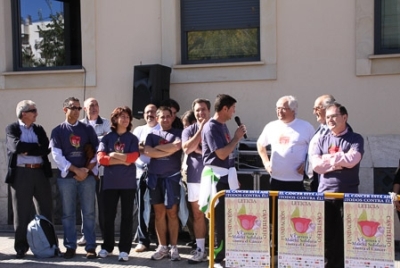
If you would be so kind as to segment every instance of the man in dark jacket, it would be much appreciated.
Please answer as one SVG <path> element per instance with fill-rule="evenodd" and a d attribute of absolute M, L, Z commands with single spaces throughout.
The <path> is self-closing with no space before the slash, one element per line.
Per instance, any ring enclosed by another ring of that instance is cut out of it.
<path fill-rule="evenodd" d="M 49 145 L 49 140 L 43 127 L 34 123 L 38 114 L 36 104 L 30 100 L 23 100 L 17 104 L 16 111 L 18 121 L 7 126 L 6 129 L 6 142 L 8 158 L 9 160 L 6 181 L 10 186 L 11 190 L 14 219 L 15 240 L 14 247 L 17 253 L 16 258 L 23 258 L 29 247 L 26 236 L 27 232 L 27 226 L 31 219 L 31 210 L 34 197 L 35 203 L 36 213 L 44 216 L 52 221 L 52 208 L 51 187 L 48 178 L 52 176 L 51 165 L 47 156 L 50 152 Z"/>

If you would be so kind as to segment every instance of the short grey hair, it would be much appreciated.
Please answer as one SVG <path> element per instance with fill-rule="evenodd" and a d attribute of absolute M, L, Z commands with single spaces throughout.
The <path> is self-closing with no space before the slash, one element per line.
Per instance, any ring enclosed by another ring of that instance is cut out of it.
<path fill-rule="evenodd" d="M 322 100 L 321 99 L 321 104 L 325 109 L 329 106 L 330 106 L 336 101 L 334 97 L 332 95 L 328 94 L 326 95 L 321 96 Z"/>
<path fill-rule="evenodd" d="M 17 104 L 16 111 L 17 118 L 20 119 L 22 118 L 22 112 L 24 112 L 30 110 L 31 105 L 36 107 L 35 101 L 34 103 L 32 100 L 22 100 Z"/>
<path fill-rule="evenodd" d="M 294 111 L 295 115 L 297 115 L 298 103 L 297 99 L 294 96 L 290 95 L 286 95 L 288 96 L 284 96 L 280 98 L 277 102 L 278 103 L 279 101 L 284 99 L 288 101 L 288 105 L 291 110 Z"/>

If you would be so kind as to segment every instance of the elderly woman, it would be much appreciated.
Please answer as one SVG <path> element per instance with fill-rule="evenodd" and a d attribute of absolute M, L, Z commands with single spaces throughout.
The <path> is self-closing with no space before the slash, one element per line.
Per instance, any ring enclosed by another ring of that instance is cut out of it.
<path fill-rule="evenodd" d="M 103 258 L 107 257 L 113 250 L 115 241 L 114 230 L 114 223 L 117 211 L 117 206 L 120 199 L 121 202 L 121 214 L 120 237 L 118 246 L 120 252 L 118 261 L 128 261 L 129 251 L 130 253 L 133 237 L 132 232 L 133 212 L 133 208 L 137 185 L 136 182 L 136 167 L 134 163 L 139 156 L 138 139 L 130 132 L 132 125 L 132 113 L 130 108 L 125 106 L 114 109 L 111 115 L 111 132 L 105 135 L 99 145 L 97 157 L 99 163 L 104 166 L 104 175 L 102 184 L 103 198 L 104 216 L 105 220 L 104 225 L 104 239 L 99 256 Z"/>

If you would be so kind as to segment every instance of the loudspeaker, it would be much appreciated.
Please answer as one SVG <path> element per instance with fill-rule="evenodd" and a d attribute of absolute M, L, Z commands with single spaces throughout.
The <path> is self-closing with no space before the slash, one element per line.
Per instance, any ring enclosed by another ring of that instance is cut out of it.
<path fill-rule="evenodd" d="M 239 169 L 237 172 L 238 178 L 240 185 L 240 190 L 254 190 L 253 174 L 248 174 L 248 172 L 244 173 L 245 172 L 242 173 Z M 265 190 L 270 190 L 270 176 L 267 174 L 262 174 L 264 175 L 260 175 L 260 189 L 258 190 L 262 190 L 267 191 Z"/>
<path fill-rule="evenodd" d="M 143 113 L 144 109 L 147 105 L 151 103 L 157 106 L 161 103 L 161 101 L 169 98 L 170 77 L 171 69 L 170 67 L 165 66 L 158 64 L 154 64 L 150 65 L 140 65 L 134 66 L 133 100 L 132 105 L 132 113 L 134 118 L 139 119 L 143 119 Z"/>

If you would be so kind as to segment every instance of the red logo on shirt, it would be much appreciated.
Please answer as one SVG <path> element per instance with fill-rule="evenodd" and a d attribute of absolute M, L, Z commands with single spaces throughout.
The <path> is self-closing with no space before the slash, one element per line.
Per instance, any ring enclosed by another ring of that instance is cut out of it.
<path fill-rule="evenodd" d="M 332 144 L 329 148 L 328 151 L 330 154 L 335 154 L 335 153 L 340 151 L 340 148 L 339 147 Z"/>
<path fill-rule="evenodd" d="M 279 144 L 284 145 L 285 145 L 289 144 L 290 138 L 287 136 L 283 136 L 283 135 L 279 137 Z"/>
<path fill-rule="evenodd" d="M 166 140 L 162 138 L 159 140 L 159 145 L 162 145 L 170 143 Z"/>
<path fill-rule="evenodd" d="M 81 138 L 80 137 L 73 134 L 71 134 L 70 137 L 70 142 L 72 146 L 76 148 L 76 149 L 80 147 L 80 142 Z"/>
<path fill-rule="evenodd" d="M 124 153 L 124 150 L 125 144 L 120 142 L 119 139 L 115 142 L 114 147 L 115 152 L 122 153 Z"/>

